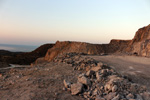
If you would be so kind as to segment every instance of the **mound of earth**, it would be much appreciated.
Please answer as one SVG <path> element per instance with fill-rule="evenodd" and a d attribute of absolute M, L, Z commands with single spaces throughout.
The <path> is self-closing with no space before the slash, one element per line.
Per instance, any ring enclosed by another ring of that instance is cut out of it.
<path fill-rule="evenodd" d="M 36 59 L 40 57 L 44 57 L 48 49 L 53 47 L 54 44 L 45 44 L 39 47 L 33 51 L 31 52 L 22 53 L 8 52 L 10 51 L 6 52 L 3 52 L 3 53 L 0 57 L 1 62 L 4 62 L 8 64 L 15 64 L 28 65 L 35 61 Z"/>
<path fill-rule="evenodd" d="M 23 52 L 12 52 L 5 50 L 0 50 L 0 56 L 13 56 L 21 53 Z"/>

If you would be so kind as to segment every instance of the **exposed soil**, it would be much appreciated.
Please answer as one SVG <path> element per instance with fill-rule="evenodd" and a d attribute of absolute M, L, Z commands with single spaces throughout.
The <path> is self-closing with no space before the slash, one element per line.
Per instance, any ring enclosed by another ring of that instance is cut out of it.
<path fill-rule="evenodd" d="M 72 53 L 69 58 L 69 56 L 60 57 L 54 60 L 55 62 L 47 62 L 36 65 L 32 65 L 32 67 L 27 65 L 15 65 L 12 67 L 19 67 L 17 68 L 0 69 L 0 100 L 85 100 L 79 96 L 72 96 L 70 92 L 70 90 L 65 91 L 67 90 L 64 88 L 64 82 L 63 84 L 64 79 L 70 82 L 75 83 L 77 82 L 77 77 L 83 73 L 85 73 L 85 67 L 87 71 L 88 65 L 92 66 L 96 66 L 92 64 L 97 64 L 97 61 L 103 62 L 107 64 L 111 67 L 115 69 L 115 71 L 124 75 L 131 79 L 133 82 L 138 83 L 142 85 L 147 85 L 148 90 L 149 89 L 150 81 L 150 73 L 149 75 L 150 68 L 149 64 L 150 66 L 149 58 L 130 56 L 123 56 L 113 55 L 101 56 L 81 55 L 83 56 L 78 55 L 72 56 Z M 72 60 L 76 62 L 74 62 L 70 61 Z M 82 65 L 85 64 L 84 66 Z"/>
<path fill-rule="evenodd" d="M 28 66 L 25 66 L 28 68 L 15 68 L 4 70 L 1 69 L 0 72 L 2 75 L 0 78 L 0 100 L 81 100 L 83 99 L 77 96 L 70 96 L 72 95 L 68 92 L 63 90 L 63 80 L 66 79 L 70 81 L 74 82 L 77 80 L 74 78 L 78 76 L 80 72 L 78 71 L 73 71 L 73 68 L 70 66 L 66 64 L 60 63 L 54 63 L 50 62 L 52 63 L 47 63 L 32 67 Z"/>

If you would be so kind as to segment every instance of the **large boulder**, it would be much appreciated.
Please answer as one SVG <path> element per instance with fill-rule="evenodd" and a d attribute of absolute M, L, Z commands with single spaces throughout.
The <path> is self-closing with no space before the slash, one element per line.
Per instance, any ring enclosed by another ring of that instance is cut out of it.
<path fill-rule="evenodd" d="M 72 95 L 76 95 L 82 92 L 83 86 L 83 84 L 79 83 L 75 83 L 71 85 L 71 93 Z"/>

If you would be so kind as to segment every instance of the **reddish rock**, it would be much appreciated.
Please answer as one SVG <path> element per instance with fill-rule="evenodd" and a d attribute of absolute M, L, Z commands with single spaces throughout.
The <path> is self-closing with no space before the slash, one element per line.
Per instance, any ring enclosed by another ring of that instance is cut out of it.
<path fill-rule="evenodd" d="M 142 28 L 141 28 L 137 31 L 134 37 L 130 43 L 127 49 L 125 49 L 126 52 L 130 52 L 130 53 L 142 56 L 148 56 L 149 58 L 150 54 L 150 25 L 147 26 Z"/>
<path fill-rule="evenodd" d="M 76 84 L 72 84 L 71 87 L 71 93 L 72 95 L 76 95 L 82 92 L 83 86 L 83 84 L 79 83 L 74 83 Z"/>

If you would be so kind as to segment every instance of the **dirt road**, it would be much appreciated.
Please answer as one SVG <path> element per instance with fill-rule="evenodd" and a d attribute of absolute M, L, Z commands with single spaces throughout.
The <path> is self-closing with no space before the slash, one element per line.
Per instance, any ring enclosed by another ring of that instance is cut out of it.
<path fill-rule="evenodd" d="M 109 55 L 105 56 L 89 56 L 97 60 L 109 65 L 113 68 L 118 72 L 122 74 L 123 75 L 127 76 L 133 80 L 133 82 L 140 83 L 138 84 L 146 85 L 150 91 L 150 88 L 150 62 L 150 58 L 141 57 L 133 56 L 124 56 L 112 55 Z"/>

